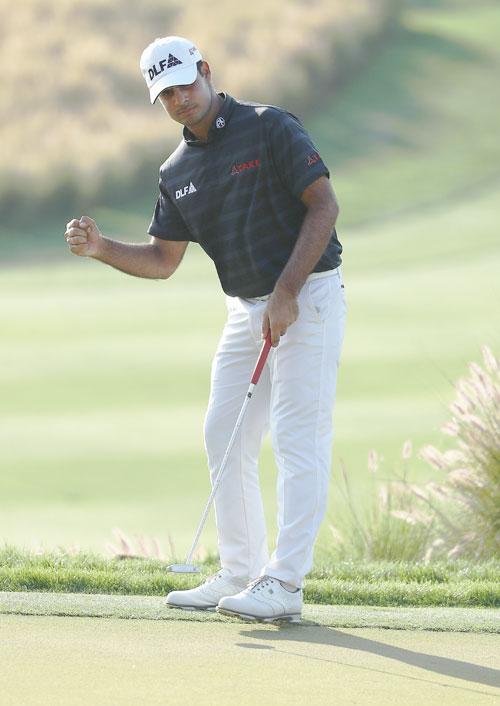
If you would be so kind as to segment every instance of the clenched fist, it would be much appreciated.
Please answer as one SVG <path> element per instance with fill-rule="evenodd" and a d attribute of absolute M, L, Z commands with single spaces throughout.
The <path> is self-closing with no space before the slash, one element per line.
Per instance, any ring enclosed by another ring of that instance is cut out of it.
<path fill-rule="evenodd" d="M 83 216 L 79 219 L 72 219 L 68 224 L 64 235 L 72 253 L 76 255 L 90 257 L 94 256 L 98 253 L 102 240 L 102 236 L 94 220 L 87 216 Z"/>

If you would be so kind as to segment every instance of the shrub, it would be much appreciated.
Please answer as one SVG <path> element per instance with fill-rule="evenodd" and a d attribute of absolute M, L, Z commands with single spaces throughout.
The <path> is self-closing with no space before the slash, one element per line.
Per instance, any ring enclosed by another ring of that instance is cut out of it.
<path fill-rule="evenodd" d="M 500 557 L 500 365 L 488 346 L 482 346 L 484 369 L 474 362 L 469 363 L 469 376 L 458 381 L 456 385 L 456 397 L 450 407 L 453 417 L 441 430 L 456 440 L 455 448 L 442 452 L 433 446 L 425 446 L 420 453 L 421 457 L 445 477 L 438 482 L 428 483 L 419 497 L 435 515 L 438 534 L 431 551 L 451 557 L 461 556 L 465 558 L 484 559 Z"/>
<path fill-rule="evenodd" d="M 341 488 L 348 514 L 341 529 L 334 525 L 330 526 L 335 541 L 332 551 L 336 558 L 345 559 L 428 561 L 432 558 L 461 558 L 471 560 L 488 560 L 500 557 L 500 364 L 486 344 L 482 349 L 484 369 L 474 362 L 469 363 L 469 376 L 458 381 L 455 386 L 456 396 L 450 407 L 453 417 L 442 427 L 442 431 L 456 440 L 456 447 L 442 452 L 431 444 L 422 448 L 418 455 L 442 475 L 438 481 L 431 481 L 422 486 L 409 481 L 407 463 L 411 455 L 411 440 L 406 441 L 403 448 L 403 472 L 392 471 L 389 478 L 379 484 L 375 479 L 378 469 L 378 458 L 376 450 L 369 451 L 368 465 L 373 481 L 372 494 L 368 510 L 362 514 L 357 511 L 345 467 L 341 462 L 343 484 Z"/>

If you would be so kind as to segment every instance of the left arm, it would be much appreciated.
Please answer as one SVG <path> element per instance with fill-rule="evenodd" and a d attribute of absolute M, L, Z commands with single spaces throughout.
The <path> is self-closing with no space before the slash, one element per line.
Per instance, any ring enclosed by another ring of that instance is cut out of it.
<path fill-rule="evenodd" d="M 298 317 L 297 296 L 305 281 L 323 254 L 330 240 L 339 211 L 338 204 L 329 179 L 325 176 L 321 176 L 304 190 L 300 198 L 307 210 L 297 241 L 288 261 L 277 282 L 264 313 L 262 328 L 263 339 L 271 328 L 271 341 L 274 348 L 278 345 L 280 337 L 285 334 L 287 329 Z"/>

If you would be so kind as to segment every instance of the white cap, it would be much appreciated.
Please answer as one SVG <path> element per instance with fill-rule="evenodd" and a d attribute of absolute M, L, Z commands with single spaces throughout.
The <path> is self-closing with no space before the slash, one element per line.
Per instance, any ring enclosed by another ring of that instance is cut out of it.
<path fill-rule="evenodd" d="M 189 85 L 196 80 L 197 69 L 196 65 L 202 58 L 201 54 L 194 44 L 189 40 L 178 36 L 170 36 L 162 38 L 157 38 L 143 51 L 140 61 L 140 67 L 150 92 L 151 103 L 153 104 L 159 95 L 165 88 L 176 85 Z"/>

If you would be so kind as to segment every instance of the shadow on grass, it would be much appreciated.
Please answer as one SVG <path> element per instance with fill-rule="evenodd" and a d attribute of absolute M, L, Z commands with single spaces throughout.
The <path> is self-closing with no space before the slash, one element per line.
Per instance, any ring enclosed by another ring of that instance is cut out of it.
<path fill-rule="evenodd" d="M 463 661 L 415 651 L 387 644 L 383 642 L 365 638 L 357 635 L 309 623 L 304 623 L 300 626 L 285 625 L 272 632 L 262 629 L 253 629 L 241 632 L 241 636 L 279 644 L 271 646 L 265 644 L 239 643 L 236 646 L 248 649 L 268 649 L 309 659 L 329 662 L 356 669 L 366 670 L 413 680 L 436 684 L 436 682 L 410 675 L 394 673 L 382 668 L 378 669 L 358 664 L 348 664 L 335 659 L 335 651 L 332 649 L 332 658 L 321 658 L 283 649 L 277 645 L 288 641 L 327 645 L 333 648 L 349 649 L 359 653 L 362 652 L 369 653 L 441 675 L 492 687 L 500 687 L 500 671 L 495 669 Z M 441 686 L 485 694 L 469 688 L 440 683 Z"/>

